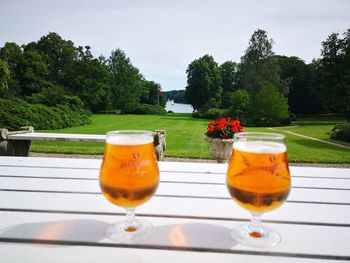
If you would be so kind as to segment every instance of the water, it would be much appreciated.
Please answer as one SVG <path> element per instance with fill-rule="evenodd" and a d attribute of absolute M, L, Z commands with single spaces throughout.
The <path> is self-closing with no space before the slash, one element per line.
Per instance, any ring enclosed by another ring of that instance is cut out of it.
<path fill-rule="evenodd" d="M 172 103 L 172 101 L 168 100 L 165 107 L 166 111 L 173 111 L 175 113 L 192 113 L 193 111 L 192 105 L 188 104 Z"/>

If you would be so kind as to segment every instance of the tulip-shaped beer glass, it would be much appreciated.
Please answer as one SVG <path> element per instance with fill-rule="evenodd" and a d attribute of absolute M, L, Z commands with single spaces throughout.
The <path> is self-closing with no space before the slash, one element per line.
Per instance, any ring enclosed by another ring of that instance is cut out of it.
<path fill-rule="evenodd" d="M 126 218 L 123 220 L 114 224 L 106 230 L 106 235 L 111 239 L 117 241 L 128 242 L 145 237 L 151 232 L 152 226 L 149 222 L 135 218 L 135 208 L 149 200 L 154 194 L 157 188 L 159 181 L 159 171 L 155 153 L 153 132 L 132 130 L 133 131 L 112 131 L 107 133 L 103 162 L 100 171 L 99 181 L 102 192 L 105 198 L 111 202 L 126 209 Z"/>
<path fill-rule="evenodd" d="M 242 207 L 251 212 L 252 218 L 250 223 L 242 225 L 231 231 L 231 236 L 237 241 L 248 246 L 257 247 L 272 247 L 279 243 L 281 239 L 279 234 L 271 228 L 261 225 L 261 220 L 260 218 L 262 214 L 277 208 L 282 205 L 287 198 L 290 190 L 291 184 L 290 175 L 286 152 L 286 146 L 284 142 L 285 136 L 279 134 L 251 132 L 235 133 L 233 149 L 227 172 L 227 184 L 228 190 L 232 198 Z"/>

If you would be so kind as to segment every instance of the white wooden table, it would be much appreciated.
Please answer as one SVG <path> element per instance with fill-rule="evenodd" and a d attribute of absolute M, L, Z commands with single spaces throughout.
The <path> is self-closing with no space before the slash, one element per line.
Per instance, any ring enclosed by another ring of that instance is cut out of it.
<path fill-rule="evenodd" d="M 264 222 L 278 231 L 282 236 L 282 242 L 276 247 L 269 249 L 252 249 L 235 243 L 229 235 L 230 229 L 248 219 L 249 213 L 237 206 L 229 196 L 225 184 L 226 164 L 160 162 L 161 182 L 156 195 L 148 202 L 137 209 L 138 214 L 152 222 L 155 228 L 150 237 L 135 244 L 120 244 L 105 239 L 104 231 L 107 226 L 123 217 L 123 210 L 111 204 L 101 195 L 98 182 L 98 172 L 102 160 L 13 157 L 0 157 L 0 262 L 167 262 L 270 262 L 343 262 L 350 261 L 350 169 L 291 167 L 293 189 L 287 201 L 282 207 L 263 216 Z"/>

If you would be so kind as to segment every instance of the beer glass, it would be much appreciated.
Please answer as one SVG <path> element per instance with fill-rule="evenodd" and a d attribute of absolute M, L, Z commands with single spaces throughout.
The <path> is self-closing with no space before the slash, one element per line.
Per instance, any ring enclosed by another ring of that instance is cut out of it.
<path fill-rule="evenodd" d="M 274 246 L 280 242 L 281 238 L 279 234 L 274 230 L 261 224 L 261 215 L 266 212 L 270 211 L 277 208 L 283 204 L 287 198 L 291 187 L 291 181 L 287 158 L 285 141 L 285 136 L 280 134 L 253 132 L 242 132 L 234 135 L 233 151 L 228 166 L 226 182 L 229 193 L 236 203 L 247 210 L 252 214 L 252 219 L 248 224 L 244 224 L 231 231 L 231 236 L 237 241 L 248 246 L 255 247 L 265 248 Z"/>
<path fill-rule="evenodd" d="M 154 194 L 157 188 L 159 181 L 159 172 L 154 145 L 154 137 L 152 132 L 144 131 L 131 130 L 129 131 L 112 131 L 107 133 L 104 155 L 99 178 L 100 187 L 105 198 L 114 204 L 122 207 L 126 209 L 126 218 L 123 220 L 114 224 L 106 230 L 107 237 L 112 240 L 126 242 L 143 238 L 149 234 L 152 229 L 152 225 L 147 221 L 135 218 L 135 208 L 149 200 Z"/>

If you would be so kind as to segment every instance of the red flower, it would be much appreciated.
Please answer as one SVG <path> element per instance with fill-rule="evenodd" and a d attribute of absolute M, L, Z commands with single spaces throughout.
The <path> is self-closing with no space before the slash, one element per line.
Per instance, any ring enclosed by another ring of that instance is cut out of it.
<path fill-rule="evenodd" d="M 229 117 L 225 117 L 227 118 L 220 118 L 222 119 L 212 121 L 208 123 L 208 126 L 206 134 L 208 137 L 215 138 L 225 138 L 223 139 L 233 138 L 234 134 L 237 132 L 242 132 L 243 130 L 243 126 L 241 126 L 241 124 L 239 120 L 233 120 Z"/>
<path fill-rule="evenodd" d="M 223 130 L 225 126 L 223 125 L 219 125 L 216 127 L 218 131 L 222 131 Z"/>

